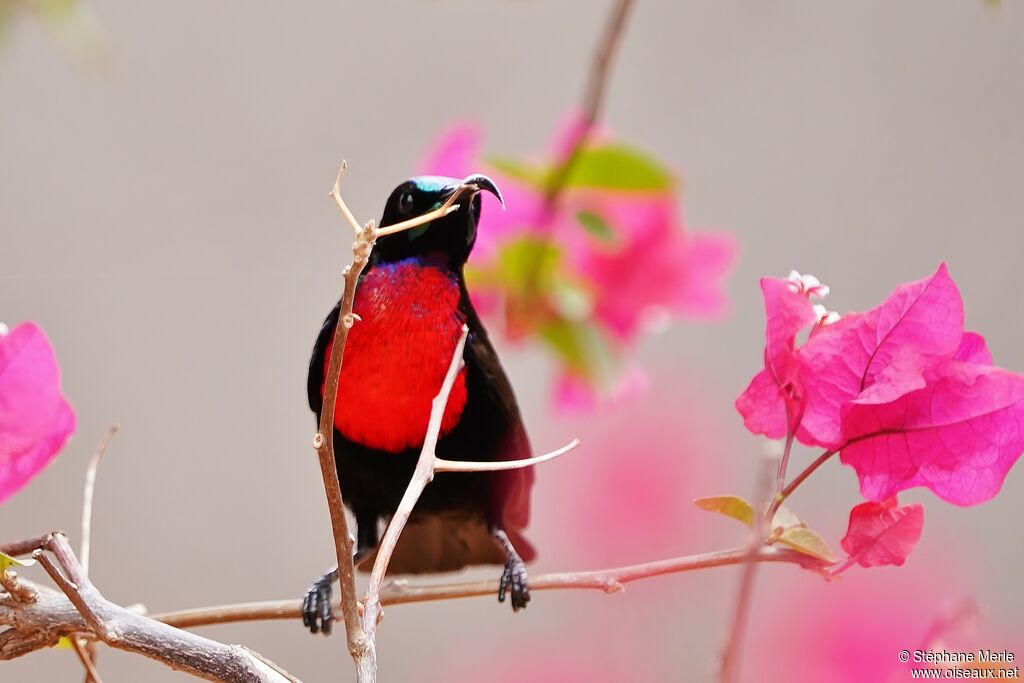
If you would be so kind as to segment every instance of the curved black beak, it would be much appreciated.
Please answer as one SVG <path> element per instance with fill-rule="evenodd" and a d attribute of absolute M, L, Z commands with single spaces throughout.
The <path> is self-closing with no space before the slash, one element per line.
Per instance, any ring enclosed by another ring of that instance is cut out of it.
<path fill-rule="evenodd" d="M 488 191 L 498 199 L 503 209 L 505 208 L 504 200 L 499 189 L 491 178 L 482 174 L 474 174 L 466 177 L 462 181 L 462 186 L 470 188 L 475 192 L 482 190 Z"/>

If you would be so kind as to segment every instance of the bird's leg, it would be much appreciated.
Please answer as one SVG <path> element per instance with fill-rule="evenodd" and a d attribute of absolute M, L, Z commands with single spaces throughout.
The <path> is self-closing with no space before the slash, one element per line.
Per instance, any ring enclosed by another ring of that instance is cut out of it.
<path fill-rule="evenodd" d="M 331 634 L 334 619 L 331 606 L 334 582 L 339 578 L 339 567 L 335 565 L 315 581 L 307 591 L 303 599 L 302 606 L 303 625 L 314 634 L 321 632 L 326 636 Z M 378 543 L 377 515 L 364 515 L 356 514 L 357 534 L 357 547 L 353 554 L 353 563 L 357 568 L 374 549 Z"/>
<path fill-rule="evenodd" d="M 506 563 L 499 583 L 498 598 L 499 602 L 504 602 L 506 593 L 510 592 L 513 611 L 518 611 L 525 608 L 530 600 L 530 596 L 526 566 L 508 537 L 504 530 L 498 527 L 492 527 L 491 534 L 503 549 L 506 555 Z"/>

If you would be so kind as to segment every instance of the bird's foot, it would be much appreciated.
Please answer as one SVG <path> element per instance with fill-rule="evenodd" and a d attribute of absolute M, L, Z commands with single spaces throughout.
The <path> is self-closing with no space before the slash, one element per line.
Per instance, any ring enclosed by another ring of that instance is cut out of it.
<path fill-rule="evenodd" d="M 514 612 L 525 609 L 531 598 L 528 583 L 528 578 L 525 563 L 517 557 L 509 557 L 506 562 L 505 567 L 499 582 L 498 597 L 499 602 L 505 602 L 506 593 L 511 593 L 511 604 Z"/>
<path fill-rule="evenodd" d="M 316 580 L 305 594 L 302 604 L 303 625 L 313 634 L 321 632 L 326 636 L 331 634 L 334 619 L 331 608 L 334 578 L 330 573 Z"/>

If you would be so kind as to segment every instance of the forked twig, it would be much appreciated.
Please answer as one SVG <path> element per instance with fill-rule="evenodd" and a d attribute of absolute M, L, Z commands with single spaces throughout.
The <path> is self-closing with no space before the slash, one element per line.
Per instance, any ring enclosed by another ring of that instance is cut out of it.
<path fill-rule="evenodd" d="M 343 160 L 339 168 L 333 188 L 329 194 L 334 200 L 338 208 L 342 215 L 353 229 L 357 235 L 362 228 L 345 202 L 340 192 L 340 186 L 341 180 L 347 168 L 347 161 Z"/>
<path fill-rule="evenodd" d="M 235 683 L 291 683 L 296 680 L 245 647 L 220 643 L 152 619 L 110 602 L 96 588 L 85 574 L 66 537 L 58 532 L 23 542 L 4 545 L 1 550 L 9 555 L 33 554 L 62 592 L 25 583 L 36 592 L 36 600 L 26 603 L 0 599 L 0 625 L 9 627 L 0 634 L 0 660 L 16 657 L 56 644 L 62 636 L 71 639 L 73 648 L 81 636 L 101 641 L 112 647 L 146 656 L 173 668 L 207 680 Z M 89 675 L 98 680 L 94 668 Z M 32 540 L 38 541 L 33 549 L 30 544 Z"/>

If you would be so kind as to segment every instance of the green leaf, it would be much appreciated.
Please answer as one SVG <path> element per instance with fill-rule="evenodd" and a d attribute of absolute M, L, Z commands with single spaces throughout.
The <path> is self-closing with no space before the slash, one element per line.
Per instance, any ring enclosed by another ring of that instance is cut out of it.
<path fill-rule="evenodd" d="M 809 528 L 801 526 L 787 529 L 778 537 L 777 541 L 797 551 L 830 564 L 838 562 L 837 558 L 825 540 L 818 534 Z"/>
<path fill-rule="evenodd" d="M 551 173 L 549 168 L 533 165 L 512 158 L 488 156 L 484 158 L 485 163 L 513 179 L 518 180 L 540 191 L 546 189 Z"/>
<path fill-rule="evenodd" d="M 558 319 L 546 323 L 539 331 L 540 337 L 551 346 L 569 369 L 599 388 L 613 376 L 615 361 L 612 351 L 598 329 L 590 323 Z"/>
<path fill-rule="evenodd" d="M 730 517 L 739 521 L 750 527 L 753 527 L 754 515 L 754 509 L 751 504 L 741 497 L 729 495 L 699 498 L 694 501 L 695 505 L 703 510 L 720 514 Z"/>
<path fill-rule="evenodd" d="M 5 571 L 10 568 L 19 566 L 22 567 L 27 567 L 35 564 L 35 559 L 30 559 L 20 560 L 0 552 L 0 572 Z"/>
<path fill-rule="evenodd" d="M 58 641 L 53 647 L 55 649 L 63 649 L 72 650 L 73 646 L 71 640 L 65 636 L 61 636 Z"/>
<path fill-rule="evenodd" d="M 533 286 L 538 292 L 546 292 L 550 287 L 553 275 L 561 260 L 561 252 L 559 248 L 546 240 L 528 237 L 503 245 L 498 256 L 498 278 L 502 285 L 513 294 L 520 294 L 525 292 L 528 286 Z"/>
<path fill-rule="evenodd" d="M 596 213 L 584 210 L 577 212 L 577 219 L 585 230 L 600 241 L 609 244 L 615 244 L 617 235 L 614 228 L 601 216 Z"/>
<path fill-rule="evenodd" d="M 619 143 L 612 143 L 594 147 L 584 148 L 578 155 L 566 181 L 566 187 L 582 187 L 602 189 L 634 191 L 647 190 L 666 190 L 674 187 L 674 179 L 671 173 L 651 157 L 640 151 Z"/>

